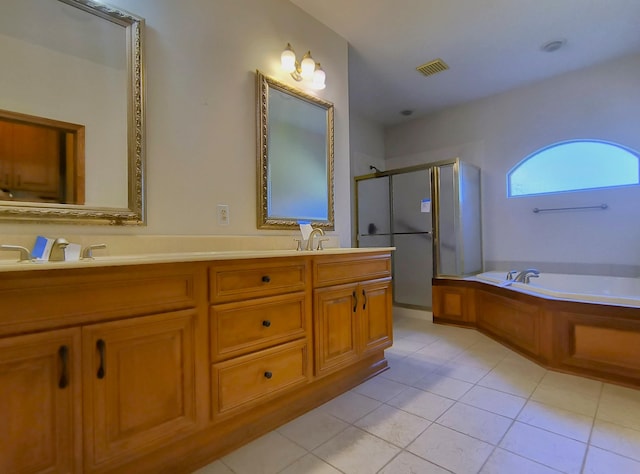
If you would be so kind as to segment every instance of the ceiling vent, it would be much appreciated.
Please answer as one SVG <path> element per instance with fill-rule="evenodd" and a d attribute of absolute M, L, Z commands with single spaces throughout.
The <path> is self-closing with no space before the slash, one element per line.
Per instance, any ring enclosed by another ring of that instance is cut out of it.
<path fill-rule="evenodd" d="M 417 67 L 416 69 L 420 72 L 426 76 L 430 76 L 449 69 L 448 65 L 439 58 L 434 60 Z"/>

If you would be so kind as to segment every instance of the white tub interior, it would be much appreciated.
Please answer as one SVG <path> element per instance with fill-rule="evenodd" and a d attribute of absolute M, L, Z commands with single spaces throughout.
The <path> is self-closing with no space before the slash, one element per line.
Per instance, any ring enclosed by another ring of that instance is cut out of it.
<path fill-rule="evenodd" d="M 493 271 L 476 275 L 473 279 L 503 287 L 508 287 L 517 291 L 573 301 L 621 305 L 626 306 L 640 307 L 640 278 L 611 277 L 607 276 L 562 274 L 540 272 L 539 278 L 532 278 L 528 284 L 514 282 L 506 279 L 507 271 Z"/>

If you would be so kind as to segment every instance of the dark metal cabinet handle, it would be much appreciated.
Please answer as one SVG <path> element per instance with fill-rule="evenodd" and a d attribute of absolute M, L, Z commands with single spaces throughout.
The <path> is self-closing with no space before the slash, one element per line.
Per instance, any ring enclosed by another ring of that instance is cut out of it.
<path fill-rule="evenodd" d="M 367 299 L 366 291 L 363 288 L 362 293 L 362 294 L 364 298 L 363 306 L 363 310 L 365 310 L 366 309 Z"/>
<path fill-rule="evenodd" d="M 105 355 L 106 345 L 103 339 L 98 339 L 96 346 L 99 353 L 100 360 L 100 364 L 97 373 L 97 379 L 103 379 L 106 374 Z"/>
<path fill-rule="evenodd" d="M 354 300 L 353 312 L 356 312 L 357 310 L 358 303 L 358 299 L 356 291 L 353 291 L 352 295 Z"/>
<path fill-rule="evenodd" d="M 272 372 L 268 371 L 265 371 L 264 373 L 264 377 L 268 379 L 271 379 L 273 375 Z"/>
<path fill-rule="evenodd" d="M 262 282 L 267 283 L 269 283 L 271 280 L 270 276 L 266 275 L 264 276 L 262 276 Z"/>
<path fill-rule="evenodd" d="M 271 322 L 268 320 L 264 320 L 263 319 L 262 324 L 265 327 L 269 327 L 271 326 Z"/>
<path fill-rule="evenodd" d="M 65 389 L 68 385 L 68 348 L 65 344 L 59 348 L 58 353 L 60 358 L 61 364 L 61 373 L 58 385 L 60 389 Z"/>

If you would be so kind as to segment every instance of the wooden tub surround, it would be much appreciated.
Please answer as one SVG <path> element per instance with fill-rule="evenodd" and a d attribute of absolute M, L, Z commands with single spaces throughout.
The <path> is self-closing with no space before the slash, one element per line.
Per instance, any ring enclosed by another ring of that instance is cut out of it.
<path fill-rule="evenodd" d="M 533 360 L 548 368 L 634 387 L 640 387 L 640 308 L 558 300 L 527 294 L 477 281 L 456 279 L 439 279 L 433 279 L 433 319 L 435 323 L 451 324 L 475 328 Z"/>
<path fill-rule="evenodd" d="M 302 252 L 285 257 L 188 259 L 183 262 L 94 265 L 20 271 L 0 271 L 0 473 L 189 473 L 349 389 L 387 368 L 383 350 L 392 344 L 392 307 L 390 248 L 356 252 Z"/>

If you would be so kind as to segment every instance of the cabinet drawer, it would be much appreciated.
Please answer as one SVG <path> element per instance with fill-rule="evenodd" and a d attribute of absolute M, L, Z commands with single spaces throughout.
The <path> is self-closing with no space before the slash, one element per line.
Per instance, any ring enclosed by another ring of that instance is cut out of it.
<path fill-rule="evenodd" d="M 3 309 L 0 319 L 0 335 L 97 322 L 102 320 L 143 315 L 195 307 L 206 298 L 206 267 L 188 263 L 107 267 L 96 267 L 84 269 L 46 270 L 0 273 L 0 299 Z"/>
<path fill-rule="evenodd" d="M 230 301 L 255 297 L 287 293 L 304 290 L 307 279 L 307 262 L 303 260 L 275 262 L 277 261 L 263 262 L 254 260 L 246 263 L 237 263 L 225 265 L 213 265 L 210 269 L 210 296 L 213 303 Z"/>
<path fill-rule="evenodd" d="M 241 407 L 244 409 L 272 398 L 290 389 L 308 382 L 308 369 L 307 346 L 306 341 L 296 341 L 224 362 L 212 365 L 212 391 L 214 398 L 214 416 L 225 414 Z"/>
<path fill-rule="evenodd" d="M 386 253 L 342 256 L 331 256 L 317 257 L 314 261 L 313 271 L 314 279 L 314 286 L 319 287 L 365 280 L 382 278 L 391 276 L 391 262 L 390 253 Z"/>
<path fill-rule="evenodd" d="M 309 323 L 307 303 L 304 292 L 256 299 L 245 302 L 238 302 L 215 305 L 210 308 L 210 317 L 211 357 L 215 361 L 224 359 L 304 337 Z"/>

